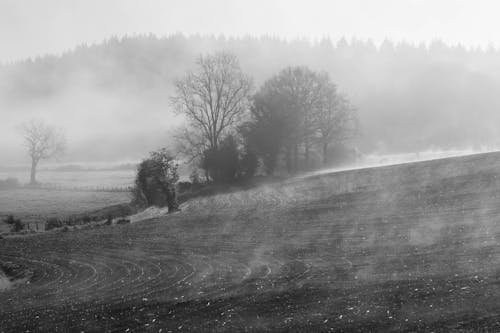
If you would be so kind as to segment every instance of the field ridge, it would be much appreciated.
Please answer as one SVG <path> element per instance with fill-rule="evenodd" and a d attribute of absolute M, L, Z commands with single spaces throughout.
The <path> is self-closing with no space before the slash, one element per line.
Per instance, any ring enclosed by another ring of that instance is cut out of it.
<path fill-rule="evenodd" d="M 457 331 L 498 330 L 500 325 L 496 319 L 500 313 L 500 228 L 500 153 L 488 153 L 408 164 L 324 174 L 261 186 L 248 190 L 194 199 L 179 213 L 127 225 L 95 228 L 65 233 L 47 233 L 36 237 L 0 240 L 0 261 L 10 261 L 29 267 L 34 273 L 29 283 L 2 292 L 0 304 L 0 332 L 31 331 L 63 332 L 70 331 L 216 331 L 220 332 L 259 331 Z"/>

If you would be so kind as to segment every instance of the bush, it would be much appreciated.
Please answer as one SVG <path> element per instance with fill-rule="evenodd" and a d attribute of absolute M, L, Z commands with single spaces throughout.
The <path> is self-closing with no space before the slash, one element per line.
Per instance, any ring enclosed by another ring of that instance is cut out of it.
<path fill-rule="evenodd" d="M 63 224 L 71 226 L 73 226 L 77 224 L 77 221 L 73 218 L 70 218 L 66 219 L 64 222 L 63 220 Z"/>
<path fill-rule="evenodd" d="M 192 187 L 192 183 L 191 182 L 187 182 L 183 181 L 185 182 L 178 182 L 177 185 L 178 192 L 181 193 L 191 191 Z"/>
<path fill-rule="evenodd" d="M 11 226 L 11 230 L 15 232 L 19 232 L 23 230 L 25 227 L 24 223 L 19 219 L 15 219 L 13 215 L 10 215 L 3 221 Z"/>
<path fill-rule="evenodd" d="M 48 231 L 52 230 L 53 229 L 63 227 L 64 225 L 63 221 L 60 220 L 56 218 L 51 218 L 47 220 L 45 224 L 45 230 Z"/>
<path fill-rule="evenodd" d="M 13 225 L 15 221 L 15 219 L 13 215 L 10 215 L 6 217 L 3 221 L 5 223 L 11 225 Z"/>
<path fill-rule="evenodd" d="M 24 230 L 25 226 L 23 222 L 22 223 L 20 219 L 17 219 L 14 224 L 14 231 L 16 232 L 20 232 L 18 231 Z"/>
<path fill-rule="evenodd" d="M 116 223 L 117 224 L 129 224 L 130 222 L 130 220 L 128 219 L 124 219 L 123 218 L 119 219 Z"/>
<path fill-rule="evenodd" d="M 191 173 L 189 177 L 192 185 L 196 187 L 202 184 L 202 181 L 197 169 L 194 169 Z"/>
<path fill-rule="evenodd" d="M 246 178 L 250 178 L 254 176 L 256 172 L 259 165 L 259 161 L 257 155 L 254 151 L 247 147 L 245 153 L 242 158 L 240 164 L 240 165 L 242 176 Z"/>
<path fill-rule="evenodd" d="M 178 167 L 172 155 L 165 149 L 161 149 L 150 153 L 150 157 L 142 161 L 138 167 L 133 194 L 133 204 L 140 206 L 168 206 L 169 213 L 178 209 L 175 185 L 179 178 L 177 171 Z"/>
<path fill-rule="evenodd" d="M 232 135 L 230 135 L 221 142 L 219 149 L 209 149 L 204 152 L 202 159 L 202 168 L 207 171 L 211 178 L 216 182 L 231 182 L 235 180 L 238 174 L 239 168 L 239 153 L 236 141 Z"/>

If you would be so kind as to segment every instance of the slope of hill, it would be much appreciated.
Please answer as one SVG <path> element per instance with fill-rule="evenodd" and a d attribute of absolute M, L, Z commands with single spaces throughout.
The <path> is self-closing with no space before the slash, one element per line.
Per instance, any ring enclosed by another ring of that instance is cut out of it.
<path fill-rule="evenodd" d="M 500 227 L 500 152 L 393 166 L 343 172 L 298 179 L 239 192 L 194 200 L 180 213 L 128 225 L 106 227 L 63 233 L 49 233 L 34 237 L 0 240 L 0 260 L 23 265 L 34 273 L 29 283 L 2 292 L 0 304 L 0 331 L 11 332 L 28 331 L 136 331 L 140 332 L 209 331 L 229 332 L 242 331 L 383 331 L 458 331 L 499 330 L 500 298 Z"/>

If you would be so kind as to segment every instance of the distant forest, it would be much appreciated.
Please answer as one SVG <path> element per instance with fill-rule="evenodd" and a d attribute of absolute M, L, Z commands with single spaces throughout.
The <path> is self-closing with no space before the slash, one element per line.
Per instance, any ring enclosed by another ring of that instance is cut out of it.
<path fill-rule="evenodd" d="M 194 66 L 194 60 L 201 54 L 223 50 L 231 51 L 237 56 L 244 72 L 253 77 L 256 87 L 286 66 L 306 66 L 316 71 L 327 71 L 340 92 L 346 95 L 357 109 L 360 125 L 360 136 L 355 140 L 359 151 L 385 153 L 409 152 L 431 149 L 497 148 L 500 141 L 500 50 L 469 49 L 459 46 L 450 46 L 438 41 L 425 45 L 416 45 L 386 41 L 377 48 L 372 41 L 352 40 L 333 41 L 326 39 L 315 42 L 300 39 L 289 41 L 271 37 L 252 37 L 236 38 L 174 35 L 163 38 L 148 36 L 112 38 L 99 44 L 83 45 L 61 55 L 49 55 L 0 66 L 0 107 L 8 112 L 29 103 L 60 98 L 69 91 L 82 90 L 97 91 L 102 95 L 117 96 L 127 101 L 134 101 L 135 110 L 140 112 L 141 117 L 148 117 L 149 112 L 164 110 L 164 116 L 168 118 L 172 108 L 168 100 L 173 91 L 173 81 Z M 120 121 L 131 120 L 126 113 L 122 120 L 117 119 L 116 126 L 120 127 Z M 145 147 L 138 147 L 137 151 L 143 153 Z"/>

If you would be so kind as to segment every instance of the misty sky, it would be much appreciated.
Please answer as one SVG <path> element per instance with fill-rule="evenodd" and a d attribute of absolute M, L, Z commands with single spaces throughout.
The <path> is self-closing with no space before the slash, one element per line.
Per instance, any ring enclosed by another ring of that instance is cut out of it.
<path fill-rule="evenodd" d="M 468 46 L 500 45 L 497 33 L 500 29 L 498 17 L 500 6 L 499 1 L 473 0 L 377 0 L 309 0 L 305 1 L 291 0 L 254 0 L 250 1 L 234 0 L 105 0 L 0 0 L 0 61 L 4 62 L 49 53 L 60 53 L 82 43 L 99 42 L 110 36 L 151 32 L 158 35 L 166 35 L 178 32 L 188 33 L 241 35 L 250 34 L 256 35 L 269 34 L 289 38 L 297 37 L 320 38 L 328 35 L 335 40 L 342 36 L 364 38 L 370 38 L 379 43 L 385 38 L 418 42 L 428 42 L 438 37 L 448 43 L 462 43 Z"/>
<path fill-rule="evenodd" d="M 372 39 L 377 45 L 386 39 L 396 42 L 403 40 L 415 43 L 429 43 L 437 38 L 448 44 L 460 44 L 470 47 L 500 47 L 499 2 L 480 0 L 471 1 L 455 0 L 426 1 L 422 0 L 310 0 L 306 1 L 264 0 L 163 0 L 0 0 L 0 64 L 46 54 L 60 54 L 82 44 L 98 44 L 113 37 L 153 34 L 160 37 L 180 33 L 187 34 L 241 36 L 270 36 L 291 39 L 304 37 L 312 41 L 328 37 L 334 42 L 342 38 Z M 35 67 L 19 66 L 18 82 L 9 76 L 0 77 L 0 86 L 14 89 L 18 94 L 9 95 L 9 89 L 0 100 L 1 165 L 27 163 L 26 153 L 22 149 L 22 139 L 18 129 L 21 122 L 33 117 L 42 119 L 64 129 L 67 133 L 69 150 L 61 162 L 86 161 L 136 161 L 148 151 L 169 143 L 181 119 L 172 115 L 168 101 L 171 91 L 168 85 L 153 86 L 155 75 L 148 76 L 148 59 L 155 62 L 154 74 L 169 74 L 168 83 L 193 64 L 196 54 L 184 53 L 178 60 L 174 55 L 184 48 L 174 43 L 170 54 L 129 42 L 121 46 L 103 46 L 103 53 L 92 59 L 92 52 L 78 54 L 83 65 L 68 58 L 52 67 L 39 61 Z M 362 121 L 376 129 L 365 126 L 366 140 L 395 141 L 388 137 L 379 138 L 378 119 L 400 122 L 392 131 L 399 130 L 403 133 L 417 121 L 421 129 L 429 129 L 424 148 L 458 148 L 439 140 L 451 117 L 455 122 L 455 132 L 462 134 L 461 128 L 469 119 L 460 113 L 465 105 L 478 114 L 476 125 L 469 128 L 470 136 L 481 136 L 489 125 L 495 141 L 480 138 L 474 141 L 500 146 L 500 130 L 496 129 L 497 102 L 489 103 L 497 95 L 500 79 L 493 75 L 499 67 L 483 59 L 473 65 L 464 63 L 457 67 L 450 62 L 440 67 L 451 82 L 430 75 L 435 85 L 418 85 L 419 76 L 406 78 L 393 58 L 388 64 L 396 63 L 393 72 L 384 62 L 371 64 L 370 59 L 360 58 L 355 67 L 337 68 L 335 63 L 292 52 L 281 54 L 275 58 L 267 57 L 266 46 L 257 47 L 250 55 L 250 44 L 241 44 L 240 56 L 250 73 L 263 79 L 287 64 L 327 64 L 338 82 L 364 112 Z M 97 84 L 95 78 L 108 78 L 114 85 L 124 77 L 127 85 L 136 82 L 131 93 L 115 89 L 106 90 Z M 134 69 L 119 61 L 126 59 L 136 59 L 139 52 L 147 52 L 144 63 Z M 392 79 L 403 92 L 398 95 L 398 89 L 390 90 L 390 94 L 377 96 L 381 81 L 389 88 Z M 435 99 L 422 99 L 427 105 L 418 104 L 420 99 L 415 87 Z M 30 84 L 47 93 L 37 97 L 29 88 Z M 409 58 L 401 63 L 420 72 Z M 438 121 L 430 116 L 437 112 L 445 118 Z M 444 142 L 459 142 L 450 134 Z M 459 103 L 454 96 L 471 96 Z M 249 57 L 261 59 L 257 65 Z M 196 48 L 204 49 L 203 45 L 195 44 Z M 446 94 L 449 85 L 452 96 Z M 411 109 L 411 104 L 423 107 Z M 420 108 L 428 113 L 426 118 Z"/>

